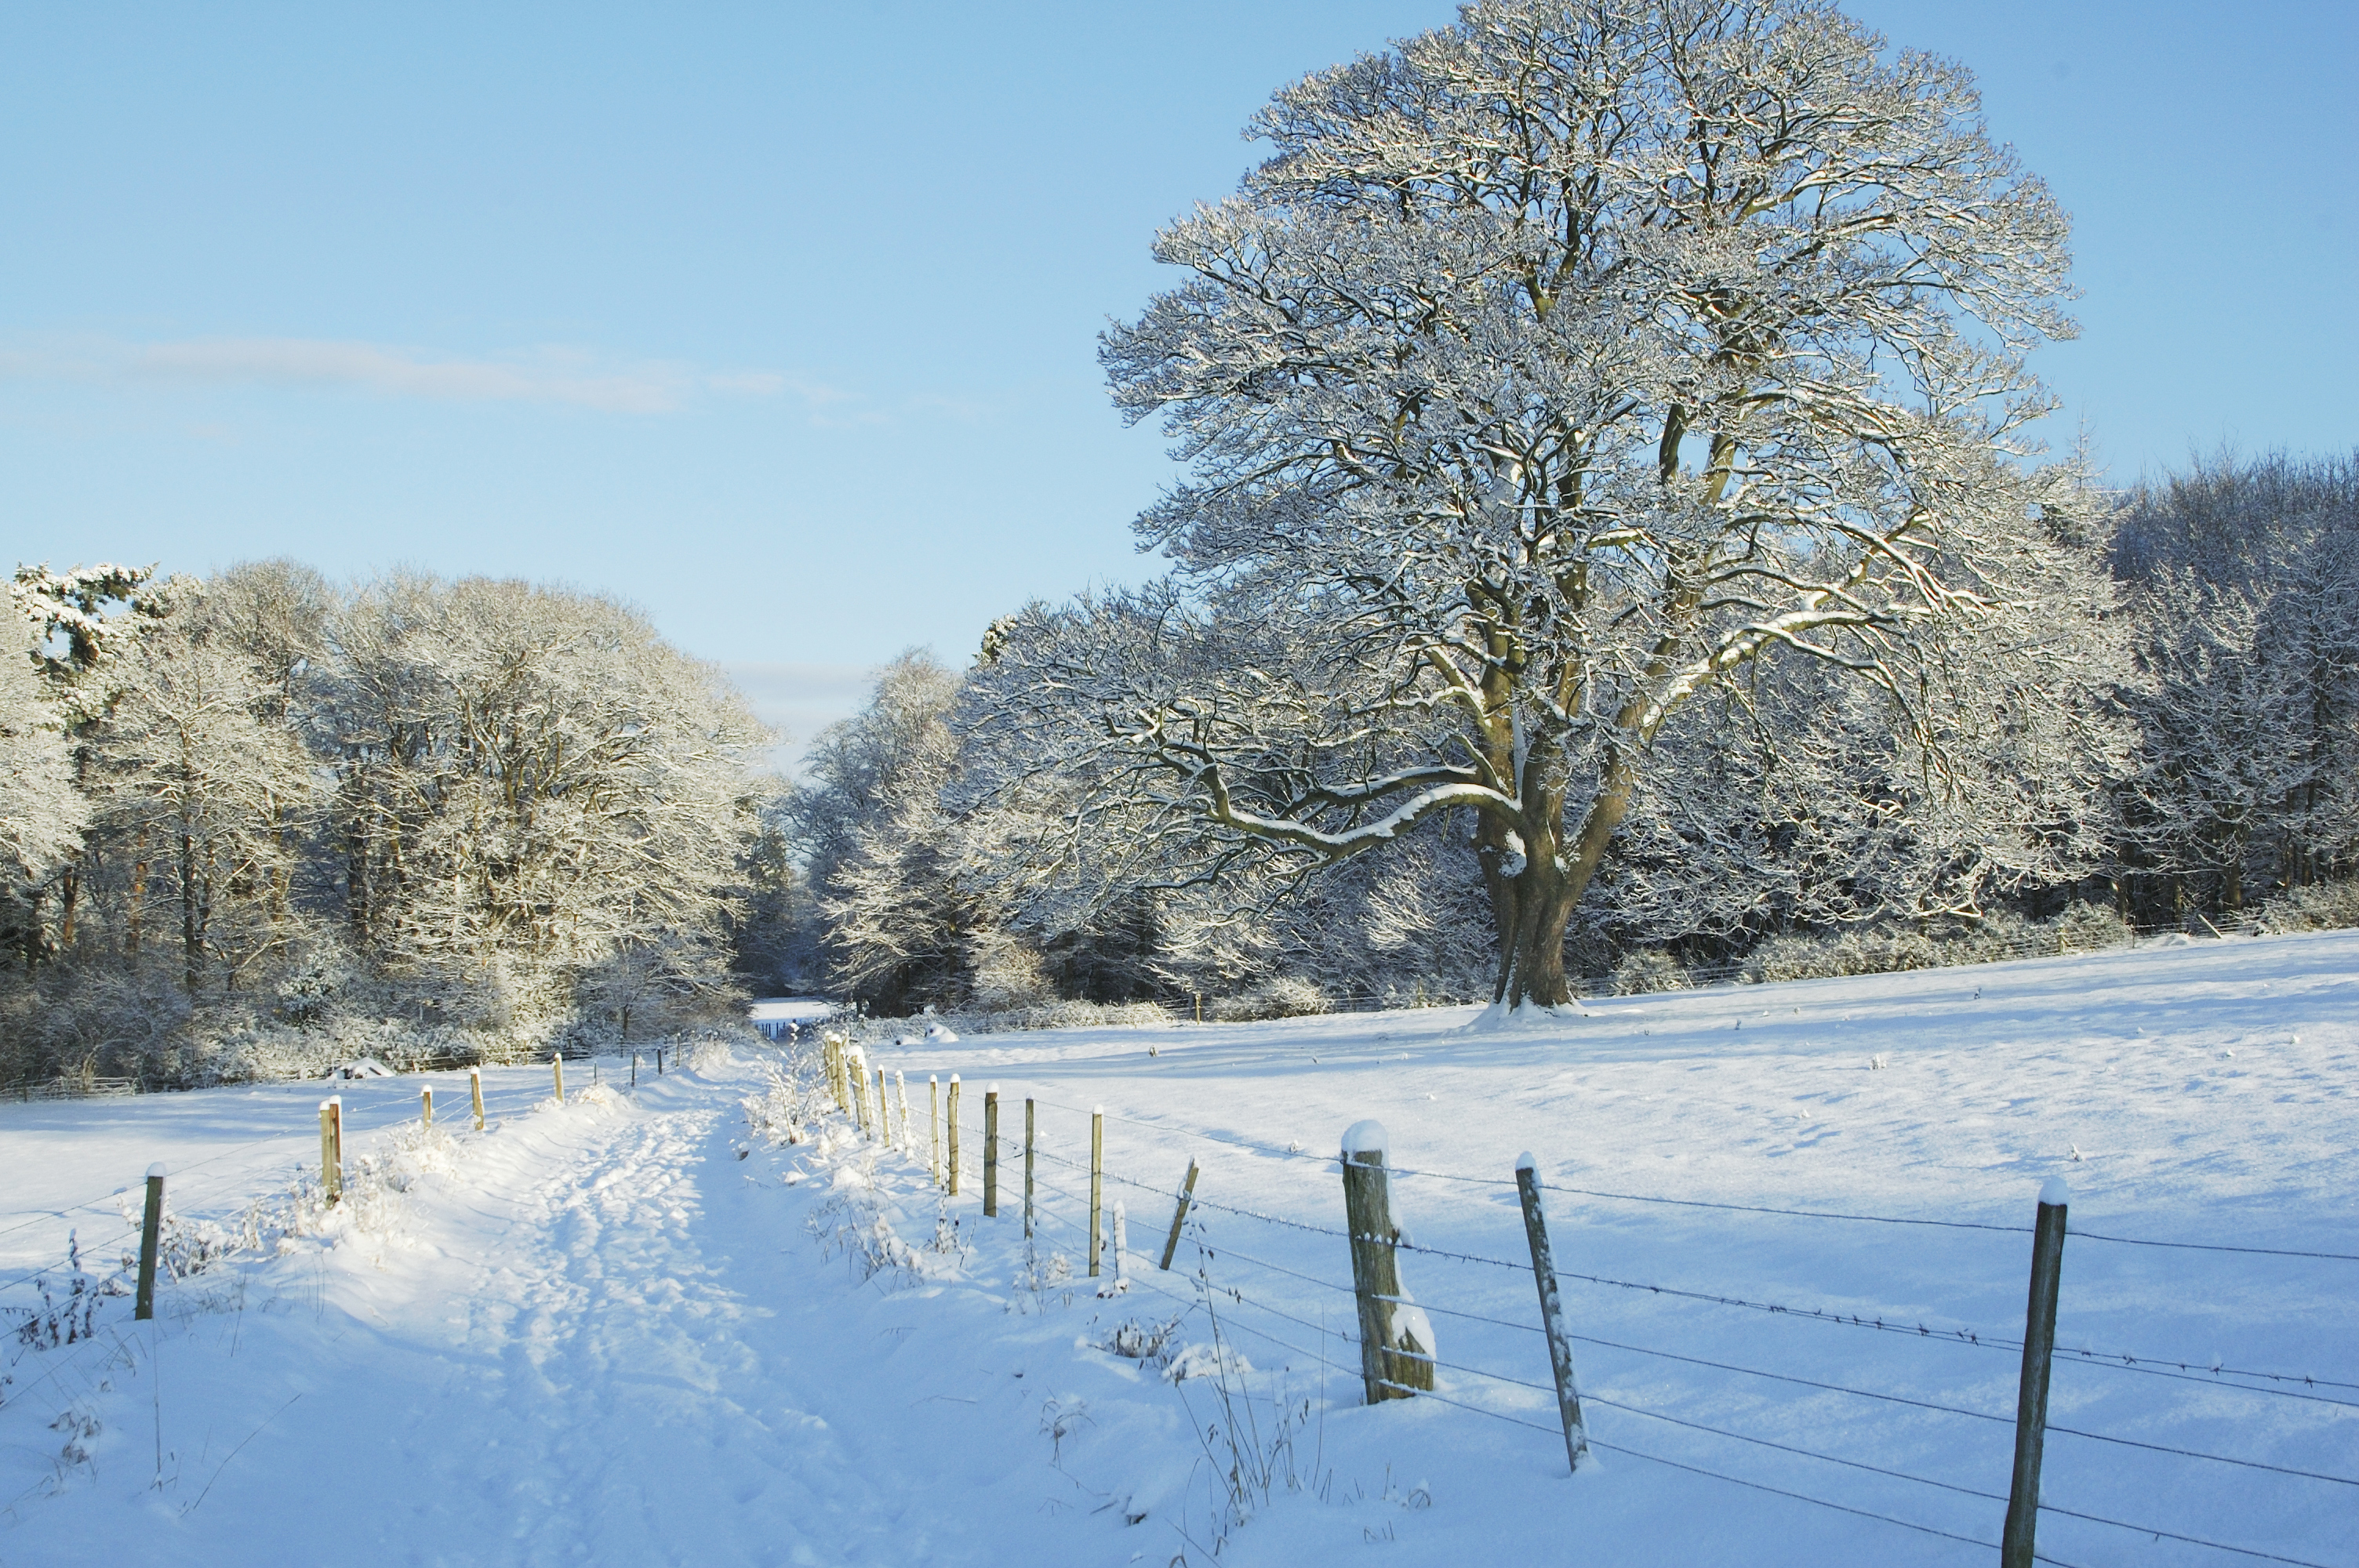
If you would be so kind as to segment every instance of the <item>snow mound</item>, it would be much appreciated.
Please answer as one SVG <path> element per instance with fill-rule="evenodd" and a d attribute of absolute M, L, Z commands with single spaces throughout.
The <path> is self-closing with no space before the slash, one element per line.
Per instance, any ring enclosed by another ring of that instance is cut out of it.
<path fill-rule="evenodd" d="M 946 1024 L 938 1022 L 929 1023 L 925 1031 L 926 1041 L 933 1043 L 956 1043 L 960 1036 Z"/>
<path fill-rule="evenodd" d="M 349 1060 L 332 1068 L 327 1075 L 329 1078 L 340 1080 L 356 1080 L 396 1076 L 395 1071 L 373 1056 L 364 1055 Z"/>

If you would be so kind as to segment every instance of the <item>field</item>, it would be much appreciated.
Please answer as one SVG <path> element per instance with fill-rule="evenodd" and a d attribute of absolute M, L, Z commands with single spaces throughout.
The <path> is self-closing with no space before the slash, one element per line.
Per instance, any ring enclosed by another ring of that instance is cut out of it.
<path fill-rule="evenodd" d="M 832 1112 L 786 1144 L 748 1119 L 748 1098 L 784 1117 L 780 1052 L 715 1053 L 662 1075 L 571 1063 L 562 1107 L 543 1067 L 486 1070 L 489 1130 L 472 1130 L 463 1074 L 342 1084 L 354 1189 L 332 1212 L 292 1188 L 318 1177 L 317 1083 L 0 1108 L 0 1303 L 19 1309 L 0 1390 L 0 1564 L 157 1562 L 1205 1564 L 1595 1560 L 1625 1564 L 1989 1563 L 2005 1506 L 2035 1194 L 2053 1175 L 2072 1188 L 2043 1500 L 2041 1552 L 2064 1564 L 2359 1563 L 2358 934 L 2162 945 L 2082 958 L 1607 1000 L 1538 1029 L 1480 1030 L 1471 1010 L 979 1037 L 883 1049 L 916 1108 L 916 1157 L 862 1141 Z M 1335 1146 L 1364 1118 L 1388 1130 L 1408 1284 L 1439 1335 L 1439 1396 L 1362 1406 Z M 259 1238 L 163 1287 L 153 1324 L 108 1295 L 80 1323 L 60 1317 L 69 1229 L 93 1280 L 119 1264 L 141 1173 L 159 1160 L 187 1241 Z M 1527 1149 L 1543 1180 L 1596 1463 L 1569 1478 L 1512 1175 Z M 1083 1271 L 1089 1109 L 1105 1108 L 1106 1200 L 1126 1203 L 1126 1293 L 1102 1298 Z M 927 1173 L 927 1078 L 962 1076 L 962 1193 L 938 1198 Z M 1000 1092 L 1000 1215 L 981 1214 L 983 1094 Z M 1196 1160 L 1199 1205 L 1169 1273 L 1157 1269 L 1176 1184 Z M 1038 1101 L 1037 1239 L 1022 1234 L 1025 1098 Z M 438 1133 L 417 1130 L 420 1084 L 435 1088 Z"/>

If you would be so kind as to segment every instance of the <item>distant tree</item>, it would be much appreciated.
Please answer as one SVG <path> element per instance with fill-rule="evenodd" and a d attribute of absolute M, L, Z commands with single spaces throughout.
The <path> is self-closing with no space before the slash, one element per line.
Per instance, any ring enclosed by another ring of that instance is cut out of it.
<path fill-rule="evenodd" d="M 768 736 L 715 670 L 670 649 L 638 614 L 604 599 L 502 581 L 395 575 L 368 585 L 337 611 L 313 719 L 335 773 L 328 823 L 340 853 L 343 913 L 356 946 L 417 989 L 444 988 L 452 1002 L 481 1017 L 555 1016 L 570 1006 L 579 977 L 619 965 L 627 989 L 650 977 L 669 992 L 715 993 L 726 985 L 728 924 L 763 787 L 753 762 Z M 653 969 L 630 958 L 639 951 L 661 955 Z"/>
<path fill-rule="evenodd" d="M 45 946 L 39 925 L 39 894 L 51 877 L 78 853 L 89 814 L 86 801 L 74 787 L 74 769 L 63 732 L 65 719 L 35 669 L 31 628 L 0 625 L 0 943 L 18 957 L 28 958 Z"/>
<path fill-rule="evenodd" d="M 1516 0 L 1466 6 L 1459 22 L 1284 89 L 1252 125 L 1277 150 L 1234 197 L 1165 229 L 1155 254 L 1192 275 L 1103 346 L 1116 400 L 1133 418 L 1161 417 L 1192 473 L 1136 524 L 1179 568 L 1169 589 L 1020 619 L 984 677 L 987 721 L 1027 730 L 1043 762 L 1131 802 L 1129 825 L 1157 833 L 1190 810 L 1200 830 L 1190 878 L 1232 876 L 1252 860 L 1303 869 L 1396 842 L 1431 814 L 1468 811 L 1498 945 L 1501 1003 L 1565 1001 L 1565 928 L 1648 779 L 1680 754 L 1658 744 L 1673 714 L 1767 658 L 1812 660 L 1875 688 L 1920 742 L 1939 739 L 1933 665 L 1963 654 L 2007 689 L 2057 614 L 2090 615 L 2103 598 L 2078 539 L 2078 473 L 2024 464 L 2023 427 L 2049 406 L 2024 361 L 2038 341 L 2065 335 L 2066 220 L 2043 186 L 1984 133 L 1970 78 L 1807 0 L 1595 6 Z"/>

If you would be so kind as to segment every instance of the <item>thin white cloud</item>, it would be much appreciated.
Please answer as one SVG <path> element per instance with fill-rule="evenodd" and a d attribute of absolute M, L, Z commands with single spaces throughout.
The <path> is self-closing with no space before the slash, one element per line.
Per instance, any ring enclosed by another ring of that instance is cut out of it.
<path fill-rule="evenodd" d="M 701 394 L 737 396 L 774 396 L 791 390 L 810 406 L 836 395 L 766 371 L 703 371 L 669 362 L 603 367 L 579 351 L 551 350 L 499 358 L 462 358 L 366 341 L 246 337 L 139 344 L 100 342 L 47 351 L 0 350 L 0 377 L 355 389 L 382 395 L 441 401 L 546 403 L 623 413 L 659 413 L 677 409 Z"/>

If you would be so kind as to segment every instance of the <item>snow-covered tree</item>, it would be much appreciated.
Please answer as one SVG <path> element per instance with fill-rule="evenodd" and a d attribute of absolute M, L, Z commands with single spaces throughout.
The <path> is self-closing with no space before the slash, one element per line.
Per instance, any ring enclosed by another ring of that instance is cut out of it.
<path fill-rule="evenodd" d="M 182 985 L 191 997 L 214 971 L 232 980 L 245 965 L 283 949 L 298 934 L 288 891 L 314 795 L 311 762 L 286 708 L 282 687 L 213 614 L 204 592 L 192 587 L 180 594 L 170 614 L 147 622 L 121 658 L 107 711 L 91 729 L 89 784 L 117 876 L 122 947 L 134 965 L 149 938 L 177 947 Z"/>
<path fill-rule="evenodd" d="M 2139 754 L 2123 786 L 2126 871 L 2152 913 L 2175 916 L 2190 906 L 2234 910 L 2267 892 L 2345 876 L 2359 869 L 2359 459 L 2302 462 L 2213 460 L 2130 496 L 2115 553 L 2131 585 L 2140 681 L 2124 691 L 2122 703 L 2142 731 Z"/>
<path fill-rule="evenodd" d="M 553 1018 L 571 1004 L 576 978 L 604 966 L 628 989 L 651 973 L 668 992 L 720 987 L 726 980 L 727 919 L 762 786 L 752 764 L 767 736 L 716 671 L 669 648 L 639 615 L 608 600 L 511 582 L 396 575 L 368 585 L 338 611 L 314 720 L 336 773 L 330 823 L 342 858 L 342 912 L 360 946 L 421 989 L 445 988 L 451 1004 L 490 1019 Z M 630 958 L 641 949 L 662 955 L 653 969 Z"/>
<path fill-rule="evenodd" d="M 39 948 L 38 893 L 49 878 L 79 851 L 89 814 L 86 801 L 75 788 L 73 765 L 63 736 L 63 719 L 36 670 L 30 627 L 0 624 L 0 939 L 11 952 L 25 956 Z"/>
<path fill-rule="evenodd" d="M 1799 0 L 1596 5 L 1519 0 L 1466 6 L 1458 23 L 1282 90 L 1252 125 L 1276 150 L 1234 198 L 1180 219 L 1158 236 L 1157 257 L 1192 275 L 1103 341 L 1116 400 L 1133 418 L 1162 418 L 1191 473 L 1136 524 L 1179 568 L 1161 599 L 1024 620 L 990 669 L 998 719 L 1056 705 L 1090 715 L 1066 730 L 1060 766 L 1085 750 L 1159 820 L 1190 806 L 1209 830 L 1198 864 L 1333 861 L 1393 841 L 1432 813 L 1470 810 L 1499 945 L 1498 1000 L 1563 1002 L 1565 926 L 1663 752 L 1657 743 L 1679 709 L 1767 657 L 1812 659 L 1880 689 L 1904 722 L 1930 739 L 1927 664 L 1973 626 L 1975 660 L 1996 667 L 2033 634 L 2021 607 L 2033 585 L 2094 585 L 2071 541 L 2076 476 L 2025 464 L 2021 428 L 2049 406 L 2024 361 L 2038 341 L 2064 335 L 2065 219 L 2044 188 L 1984 132 L 1971 80 L 1954 64 L 1900 52 L 1830 7 Z"/>

